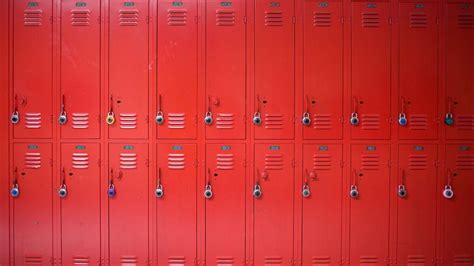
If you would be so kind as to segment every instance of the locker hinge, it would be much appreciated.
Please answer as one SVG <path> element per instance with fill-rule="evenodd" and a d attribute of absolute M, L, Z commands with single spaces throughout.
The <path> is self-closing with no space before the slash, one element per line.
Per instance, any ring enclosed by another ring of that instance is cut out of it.
<path fill-rule="evenodd" d="M 196 169 L 198 167 L 199 161 L 198 160 L 194 160 L 193 165 Z"/>
<path fill-rule="evenodd" d="M 195 23 L 198 23 L 199 19 L 199 17 L 197 16 L 194 17 Z"/>
<path fill-rule="evenodd" d="M 435 117 L 435 122 L 436 124 L 440 124 L 441 120 L 442 119 L 438 116 Z"/>
<path fill-rule="evenodd" d="M 389 25 L 392 25 L 392 19 L 390 16 L 388 20 Z"/>
<path fill-rule="evenodd" d="M 52 167 L 54 162 L 53 159 L 50 159 L 49 162 L 50 166 Z"/>
<path fill-rule="evenodd" d="M 100 168 L 102 165 L 102 160 L 100 159 L 97 160 L 97 164 Z"/>
<path fill-rule="evenodd" d="M 341 17 L 340 19 L 340 23 L 343 24 L 344 24 L 344 17 Z"/>
<path fill-rule="evenodd" d="M 49 19 L 51 24 L 54 22 L 54 17 L 52 16 L 51 15 Z"/>
<path fill-rule="evenodd" d="M 292 18 L 292 23 L 295 24 L 296 24 L 296 18 L 294 15 Z"/>
<path fill-rule="evenodd" d="M 294 158 L 293 158 L 291 162 L 292 167 L 295 168 L 296 164 L 296 162 Z"/>
<path fill-rule="evenodd" d="M 150 165 L 150 160 L 148 159 L 146 159 L 145 162 L 146 167 L 149 167 Z"/>
<path fill-rule="evenodd" d="M 99 15 L 97 19 L 98 24 L 101 24 L 102 22 L 102 17 Z"/>
<path fill-rule="evenodd" d="M 437 160 L 434 161 L 434 166 L 437 168 L 439 168 L 440 164 L 441 163 Z"/>
<path fill-rule="evenodd" d="M 388 160 L 387 165 L 390 169 L 392 166 L 392 160 Z"/>
<path fill-rule="evenodd" d="M 245 16 L 244 15 L 243 20 L 244 24 L 247 24 L 247 17 Z"/>
<path fill-rule="evenodd" d="M 247 166 L 247 161 L 245 160 L 244 159 L 242 164 L 245 169 Z"/>
<path fill-rule="evenodd" d="M 388 123 L 391 124 L 393 123 L 393 118 L 390 116 L 388 119 Z"/>
<path fill-rule="evenodd" d="M 146 16 L 146 24 L 150 24 L 150 16 Z"/>
<path fill-rule="evenodd" d="M 342 116 L 340 116 L 339 121 L 342 125 L 343 124 L 345 120 L 345 118 L 342 114 Z"/>
<path fill-rule="evenodd" d="M 198 122 L 198 118 L 196 114 L 194 117 L 194 123 L 197 124 Z"/>
<path fill-rule="evenodd" d="M 340 167 L 343 168 L 344 166 L 344 162 L 342 159 L 340 162 Z"/>

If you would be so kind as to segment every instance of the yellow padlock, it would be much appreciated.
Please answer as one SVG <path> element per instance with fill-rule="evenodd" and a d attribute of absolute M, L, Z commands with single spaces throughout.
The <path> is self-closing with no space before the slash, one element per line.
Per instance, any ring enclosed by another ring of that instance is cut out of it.
<path fill-rule="evenodd" d="M 113 112 L 109 112 L 107 115 L 106 119 L 106 123 L 110 125 L 111 125 L 115 123 L 115 116 Z"/>

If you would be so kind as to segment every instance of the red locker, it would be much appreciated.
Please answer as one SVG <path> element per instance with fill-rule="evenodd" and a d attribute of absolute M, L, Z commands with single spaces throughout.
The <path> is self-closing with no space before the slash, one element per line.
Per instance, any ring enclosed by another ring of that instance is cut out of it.
<path fill-rule="evenodd" d="M 96 264 L 100 259 L 100 193 L 104 191 L 100 191 L 100 153 L 99 144 L 87 143 L 89 144 L 62 144 L 61 160 L 60 187 L 57 188 L 57 194 L 61 199 L 61 225 L 62 263 L 67 265 L 82 264 Z"/>
<path fill-rule="evenodd" d="M 147 144 L 110 144 L 109 149 L 109 167 L 107 191 L 103 190 L 104 196 L 109 196 L 109 243 L 110 265 L 129 264 L 145 264 L 148 260 L 148 190 L 148 149 Z"/>
<path fill-rule="evenodd" d="M 157 127 L 158 138 L 169 138 L 192 139 L 196 138 L 197 130 L 197 33 L 197 0 L 184 0 L 180 1 L 166 0 L 158 2 L 158 68 L 157 79 L 158 85 L 157 114 L 155 120 Z"/>
<path fill-rule="evenodd" d="M 343 45 L 342 2 L 324 2 L 312 0 L 313 1 L 305 1 L 304 28 L 304 84 L 303 109 L 299 120 L 303 125 L 303 135 L 304 139 L 341 139 L 342 135 L 343 109 L 342 110 L 343 92 Z"/>
<path fill-rule="evenodd" d="M 206 137 L 210 139 L 245 139 L 246 87 L 246 26 L 244 18 L 246 15 L 246 2 L 242 1 L 224 2 L 216 0 L 206 2 L 206 113 L 203 113 L 202 119 L 211 117 L 211 120 L 205 121 L 206 127 Z"/>
<path fill-rule="evenodd" d="M 375 3 L 371 2 L 352 2 L 352 62 L 351 66 L 352 70 L 351 109 L 351 115 L 347 122 L 351 122 L 351 137 L 354 139 L 386 139 L 390 138 L 390 79 L 391 74 L 390 59 L 390 49 L 391 45 L 389 17 L 390 17 L 390 3 L 379 2 Z"/>
<path fill-rule="evenodd" d="M 89 0 L 87 1 L 61 1 L 62 8 L 61 11 L 62 18 L 61 23 L 61 95 L 60 112 L 54 116 L 56 122 L 61 125 L 61 137 L 66 138 L 99 138 L 100 122 L 100 30 L 100 0 Z"/>
<path fill-rule="evenodd" d="M 447 67 L 446 115 L 445 120 L 447 139 L 474 139 L 474 106 L 472 103 L 474 100 L 474 75 L 472 74 L 474 71 L 474 40 L 474 4 L 464 3 L 448 3 L 447 6 Z M 455 120 L 449 119 L 450 116 Z"/>
<path fill-rule="evenodd" d="M 240 265 L 245 264 L 245 199 L 246 191 L 245 144 L 235 144 L 231 145 L 223 144 L 207 144 L 206 149 L 206 183 L 210 185 L 213 193 L 211 198 L 207 199 L 205 208 L 206 212 L 206 265 Z"/>
<path fill-rule="evenodd" d="M 294 1 L 288 0 L 275 1 L 269 0 L 255 1 L 255 102 L 253 120 L 255 131 L 255 137 L 258 139 L 290 139 L 294 138 L 294 92 L 295 81 L 294 74 L 294 45 L 295 39 L 294 24 L 295 20 L 294 13 Z"/>
<path fill-rule="evenodd" d="M 13 199 L 13 235 L 14 263 L 19 265 L 30 264 L 48 265 L 52 264 L 52 199 L 53 195 L 52 184 L 52 151 L 51 144 L 47 143 L 38 144 L 24 143 L 16 143 L 14 146 L 14 167 L 11 181 L 13 193 L 14 186 L 18 188 L 18 192 Z"/>
<path fill-rule="evenodd" d="M 149 68 L 148 55 L 148 17 L 149 13 L 147 0 L 137 0 L 133 1 L 110 1 L 109 47 L 109 92 L 107 105 L 109 110 L 105 120 L 109 125 L 109 138 L 134 138 L 136 139 L 148 137 L 148 125 L 149 121 L 148 112 L 148 72 Z"/>
<path fill-rule="evenodd" d="M 157 189 L 162 188 L 161 197 L 158 193 L 154 193 L 157 197 L 157 247 L 158 265 L 193 265 L 196 259 L 197 229 L 197 214 L 196 205 L 197 195 L 201 196 L 204 191 L 204 187 L 197 187 L 197 153 L 195 144 L 158 144 L 157 148 L 158 150 L 157 158 L 158 162 L 157 183 Z M 195 194 L 197 190 L 200 194 Z"/>
<path fill-rule="evenodd" d="M 303 253 L 302 265 L 316 265 L 320 264 L 329 265 L 335 265 L 341 263 L 341 235 L 342 185 L 342 145 L 334 144 L 327 145 L 315 144 L 304 144 L 303 149 L 303 184 L 301 185 L 303 200 Z"/>
<path fill-rule="evenodd" d="M 33 2 L 28 0 L 13 1 L 14 16 L 13 17 L 13 40 L 14 44 L 13 55 L 13 90 L 11 110 L 11 123 L 14 124 L 14 138 L 51 138 L 52 134 L 52 19 L 52 0 L 38 0 Z M 34 47 L 30 46 L 34 43 Z"/>
<path fill-rule="evenodd" d="M 412 145 L 406 144 L 399 146 L 399 165 L 397 181 L 397 187 L 392 187 L 391 192 L 397 192 L 397 212 L 398 222 L 397 229 L 398 233 L 397 252 L 397 264 L 401 265 L 428 264 L 432 264 L 435 259 L 436 235 L 436 206 L 435 202 L 438 197 L 436 193 L 437 175 L 437 168 L 436 164 L 437 156 L 437 145 Z"/>
<path fill-rule="evenodd" d="M 292 263 L 293 259 L 293 244 L 294 188 L 295 184 L 294 169 L 294 148 L 292 144 L 256 144 L 255 147 L 254 195 L 254 261 L 255 265 L 267 265 L 271 264 L 280 265 L 287 265 Z"/>
<path fill-rule="evenodd" d="M 351 198 L 350 203 L 350 264 L 354 265 L 375 264 L 380 265 L 388 263 L 389 209 L 389 196 L 390 192 L 389 188 L 390 172 L 389 164 L 390 156 L 390 145 L 353 145 L 351 151 L 351 164 L 350 185 L 343 193 Z"/>
<path fill-rule="evenodd" d="M 474 226 L 474 213 L 471 208 L 474 204 L 474 146 L 470 145 L 447 145 L 446 150 L 446 170 L 445 174 L 441 179 L 441 188 L 444 189 L 443 195 L 439 195 L 443 205 L 443 216 L 444 230 L 443 234 L 444 240 L 444 259 L 443 263 L 447 265 L 472 265 L 474 262 Z M 446 186 L 450 186 L 453 192 L 452 198 L 443 197 L 446 190 Z"/>
<path fill-rule="evenodd" d="M 400 22 L 399 57 L 399 111 L 397 119 L 399 135 L 400 139 L 437 139 L 437 125 L 438 81 L 438 3 L 400 3 L 399 18 Z"/>

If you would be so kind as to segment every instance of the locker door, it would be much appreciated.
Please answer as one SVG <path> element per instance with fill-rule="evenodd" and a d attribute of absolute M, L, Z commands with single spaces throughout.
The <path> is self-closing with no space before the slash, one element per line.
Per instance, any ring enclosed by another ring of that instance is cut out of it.
<path fill-rule="evenodd" d="M 147 138 L 148 134 L 148 125 L 149 121 L 148 112 L 148 20 L 148 0 L 136 0 L 134 1 L 111 1 L 110 6 L 109 51 L 109 97 L 108 102 L 109 114 L 116 120 L 112 123 L 109 121 L 109 138 Z"/>
<path fill-rule="evenodd" d="M 350 265 L 362 265 L 370 263 L 380 265 L 387 263 L 388 255 L 389 213 L 389 196 L 390 192 L 389 188 L 390 170 L 389 172 L 390 149 L 390 145 L 352 145 L 350 181 L 351 186 L 344 191 L 344 195 L 350 196 L 352 188 L 360 192 L 357 198 L 351 198 L 350 203 Z"/>
<path fill-rule="evenodd" d="M 255 113 L 261 116 L 261 124 L 254 125 L 255 131 L 255 137 L 258 139 L 290 139 L 294 138 L 294 41 L 294 1 L 286 0 L 277 1 L 267 0 L 263 0 L 255 2 L 255 20 L 255 106 Z"/>
<path fill-rule="evenodd" d="M 53 116 L 58 122 L 62 111 L 66 113 L 67 120 L 66 123 L 61 125 L 61 136 L 64 138 L 99 138 L 100 123 L 99 119 L 100 113 L 100 39 L 100 0 L 90 0 L 86 1 L 61 1 L 62 6 L 61 37 L 61 111 Z"/>
<path fill-rule="evenodd" d="M 474 3 L 447 3 L 447 10 L 447 85 L 446 114 L 452 113 L 454 120 L 454 124 L 450 125 L 446 125 L 446 137 L 449 139 L 470 139 L 474 138 L 474 106 L 472 103 L 474 100 L 474 75 L 471 74 L 474 72 L 474 50 L 471 48 L 474 47 Z"/>
<path fill-rule="evenodd" d="M 16 143 L 14 146 L 14 166 L 12 180 L 12 184 L 17 184 L 20 192 L 18 197 L 13 199 L 13 224 L 14 254 L 15 264 L 44 264 L 42 265 L 52 264 L 52 198 L 53 194 L 52 185 L 52 163 L 51 144 L 47 143 L 38 144 Z"/>
<path fill-rule="evenodd" d="M 303 175 L 302 194 L 306 185 L 310 192 L 309 196 L 303 199 L 303 265 L 312 265 L 316 264 L 335 265 L 340 263 L 341 255 L 341 234 L 342 184 L 342 146 L 335 144 L 326 145 L 314 144 L 305 144 L 303 148 Z"/>
<path fill-rule="evenodd" d="M 14 41 L 13 58 L 13 100 L 11 108 L 12 116 L 17 112 L 19 116 L 19 122 L 14 127 L 14 138 L 51 138 L 52 134 L 52 30 L 52 24 L 50 19 L 52 16 L 52 0 L 39 0 L 34 2 L 27 0 L 19 0 L 13 2 L 14 15 L 13 20 Z M 34 50 L 30 45 L 34 43 Z"/>
<path fill-rule="evenodd" d="M 354 139 L 386 139 L 390 138 L 390 126 L 389 122 L 390 110 L 390 75 L 391 71 L 390 60 L 390 27 L 389 23 L 390 9 L 390 3 L 352 2 L 352 67 L 351 115 L 347 122 L 351 122 L 351 137 Z"/>
<path fill-rule="evenodd" d="M 436 195 L 437 169 L 436 165 L 437 155 L 437 145 L 407 145 L 399 145 L 399 166 L 397 180 L 397 187 L 392 187 L 390 193 L 397 193 L 398 240 L 397 247 L 397 263 L 401 265 L 430 264 L 435 260 L 436 235 L 436 199 L 439 195 Z"/>
<path fill-rule="evenodd" d="M 100 260 L 100 194 L 102 191 L 100 189 L 100 153 L 99 144 L 91 143 L 85 144 L 62 144 L 61 161 L 61 172 L 60 176 L 61 184 L 65 184 L 67 191 L 67 196 L 61 199 L 61 208 L 62 262 L 67 265 L 82 264 L 93 264 Z"/>
<path fill-rule="evenodd" d="M 255 186 L 260 186 L 261 190 L 261 198 L 254 198 L 254 257 L 255 265 L 267 265 L 271 264 L 280 265 L 287 265 L 291 263 L 293 259 L 293 224 L 294 208 L 293 204 L 294 196 L 294 170 L 293 166 L 294 154 L 294 148 L 292 144 L 255 144 L 255 165 L 254 178 Z"/>
<path fill-rule="evenodd" d="M 110 144 L 109 149 L 109 185 L 113 184 L 117 195 L 109 198 L 109 233 L 110 265 L 129 264 L 145 264 L 148 259 L 148 168 L 148 151 L 147 144 Z M 104 196 L 108 194 L 104 191 Z"/>
<path fill-rule="evenodd" d="M 246 25 L 244 19 L 246 6 L 245 1 L 221 2 L 223 1 L 212 0 L 207 2 L 206 19 L 206 100 L 207 108 L 206 112 L 211 112 L 214 121 L 206 127 L 206 137 L 212 139 L 245 139 L 246 69 Z M 205 116 L 203 112 L 202 116 L 203 120 Z"/>
<path fill-rule="evenodd" d="M 343 77 L 343 45 L 342 2 L 324 2 L 312 0 L 313 1 L 305 1 L 304 28 L 304 94 L 302 99 L 304 108 L 300 114 L 300 123 L 303 123 L 303 137 L 306 139 L 342 139 L 342 117 Z M 305 116 L 310 118 L 309 122 L 306 126 L 302 120 Z"/>
<path fill-rule="evenodd" d="M 447 145 L 446 149 L 447 167 L 445 175 L 442 179 L 442 190 L 447 185 L 451 185 L 454 192 L 454 197 L 450 199 L 445 198 L 441 198 L 444 210 L 443 214 L 444 231 L 443 235 L 444 239 L 444 263 L 447 265 L 472 265 L 474 262 L 474 229 L 472 225 L 474 224 L 474 214 L 471 207 L 474 206 L 474 145 Z"/>
<path fill-rule="evenodd" d="M 196 257 L 196 251 L 197 237 L 196 232 L 197 228 L 196 191 L 201 192 L 199 196 L 203 195 L 203 190 L 197 189 L 197 178 L 196 173 L 197 161 L 196 144 L 158 144 L 157 151 L 158 151 L 157 158 L 158 162 L 157 185 L 162 184 L 163 196 L 156 199 L 157 207 L 157 247 L 158 265 L 189 265 L 194 264 Z"/>
<path fill-rule="evenodd" d="M 158 3 L 158 70 L 157 82 L 158 82 L 157 116 L 161 111 L 165 119 L 161 124 L 157 123 L 157 130 L 158 138 L 169 138 L 192 139 L 196 138 L 197 130 L 197 0 L 184 0 L 180 1 L 164 0 Z"/>
<path fill-rule="evenodd" d="M 206 147 L 207 151 L 206 160 L 206 180 L 211 186 L 213 194 L 211 198 L 206 200 L 206 265 L 230 265 L 245 264 L 245 197 L 246 193 L 245 156 L 245 144 L 208 144 Z"/>
<path fill-rule="evenodd" d="M 400 28 L 399 83 L 399 96 L 398 107 L 399 113 L 397 119 L 399 126 L 399 139 L 437 139 L 437 113 L 438 89 L 438 4 L 432 3 L 400 3 Z"/>

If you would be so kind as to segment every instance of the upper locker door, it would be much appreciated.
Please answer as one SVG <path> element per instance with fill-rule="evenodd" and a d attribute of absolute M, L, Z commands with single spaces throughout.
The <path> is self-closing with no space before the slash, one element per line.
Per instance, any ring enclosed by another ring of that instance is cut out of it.
<path fill-rule="evenodd" d="M 402 265 L 431 264 L 435 259 L 436 235 L 436 206 L 435 202 L 438 197 L 436 194 L 437 174 L 436 160 L 437 160 L 437 145 L 400 145 L 398 157 L 399 163 L 397 182 L 397 187 L 392 187 L 391 192 L 397 192 L 397 229 L 398 233 L 397 254 L 397 264 Z"/>
<path fill-rule="evenodd" d="M 245 264 L 245 201 L 246 191 L 245 144 L 208 144 L 206 147 L 206 181 L 211 187 L 213 193 L 212 197 L 206 200 L 206 205 L 205 209 L 206 215 L 206 265 L 230 265 Z"/>
<path fill-rule="evenodd" d="M 11 183 L 19 189 L 19 193 L 18 197 L 13 199 L 13 226 L 14 254 L 15 264 L 22 265 L 26 264 L 49 265 L 53 264 L 52 243 L 52 198 L 53 194 L 52 187 L 52 151 L 51 144 L 47 143 L 36 144 L 16 143 L 14 146 L 14 168 Z"/>
<path fill-rule="evenodd" d="M 206 3 L 206 112 L 202 114 L 201 118 L 211 115 L 212 121 L 206 127 L 206 137 L 210 139 L 245 139 L 246 85 L 246 26 L 245 21 L 246 11 L 246 1 L 226 1 L 213 0 Z"/>
<path fill-rule="evenodd" d="M 474 139 L 474 133 L 474 96 L 474 17 L 474 3 L 447 3 L 447 63 L 446 67 L 447 71 L 446 112 L 447 116 L 452 115 L 454 118 L 454 123 L 446 123 L 446 139 Z"/>
<path fill-rule="evenodd" d="M 444 249 L 443 256 L 444 260 L 442 263 L 446 265 L 472 265 L 474 262 L 474 226 L 474 212 L 471 210 L 474 205 L 474 145 L 447 145 L 446 150 L 446 170 L 442 179 L 441 188 L 446 190 L 446 186 L 450 186 L 454 194 L 452 198 L 442 198 L 443 212 L 443 235 Z"/>
<path fill-rule="evenodd" d="M 438 3 L 400 3 L 399 56 L 399 85 L 398 114 L 397 118 L 399 137 L 401 139 L 437 139 L 438 73 Z"/>
<path fill-rule="evenodd" d="M 326 145 L 316 144 L 306 144 L 303 148 L 303 182 L 302 186 L 303 200 L 303 255 L 302 265 L 315 265 L 319 264 L 330 265 L 335 265 L 340 263 L 341 256 L 342 196 L 342 146 L 335 144 Z M 303 194 L 309 190 L 309 194 Z"/>
<path fill-rule="evenodd" d="M 157 78 L 158 86 L 157 115 L 155 120 L 157 127 L 157 134 L 158 138 L 169 138 L 192 139 L 196 138 L 197 130 L 197 18 L 197 0 L 163 0 L 158 3 L 158 69 Z M 158 119 L 161 114 L 162 120 Z"/>
<path fill-rule="evenodd" d="M 342 106 L 343 94 L 343 35 L 342 12 L 342 2 L 324 2 L 312 0 L 305 2 L 304 27 L 304 82 L 303 109 L 300 115 L 300 120 L 303 125 L 303 135 L 305 139 L 342 139 L 342 115 L 343 110 Z"/>
<path fill-rule="evenodd" d="M 294 89 L 295 85 L 294 72 L 294 44 L 295 40 L 294 21 L 294 1 L 288 0 L 272 1 L 274 0 L 263 0 L 255 2 L 255 93 L 254 119 L 255 138 L 260 139 L 294 139 L 294 100 L 295 94 Z M 260 121 L 255 123 L 256 119 Z"/>
<path fill-rule="evenodd" d="M 388 259 L 389 213 L 389 194 L 390 170 L 389 166 L 390 154 L 390 145 L 353 145 L 351 149 L 351 160 L 350 187 L 344 190 L 344 195 L 351 196 L 350 205 L 350 265 L 378 264 L 377 265 L 387 264 Z"/>
<path fill-rule="evenodd" d="M 148 61 L 148 7 L 148 0 L 136 0 L 132 1 L 110 1 L 109 47 L 109 92 L 107 104 L 109 111 L 105 120 L 109 125 L 109 138 L 127 138 L 142 139 L 148 137 L 148 125 L 149 121 L 148 112 L 148 72 L 149 68 Z"/>
<path fill-rule="evenodd" d="M 158 170 L 156 178 L 156 189 L 162 188 L 162 193 L 160 197 L 156 192 L 157 200 L 156 199 L 157 222 L 157 247 L 158 265 L 193 265 L 196 259 L 197 229 L 197 211 L 196 206 L 197 196 L 196 191 L 204 191 L 197 189 L 197 153 L 195 144 L 158 144 L 157 149 Z"/>
<path fill-rule="evenodd" d="M 39 0 L 35 1 L 23 0 L 13 1 L 14 16 L 13 19 L 13 40 L 14 44 L 13 55 L 13 91 L 11 107 L 12 114 L 11 121 L 14 125 L 14 138 L 52 138 L 52 15 L 52 0 Z"/>
<path fill-rule="evenodd" d="M 99 144 L 88 143 L 86 144 L 62 144 L 61 149 L 61 164 L 60 183 L 62 187 L 66 188 L 67 196 L 61 199 L 61 226 L 62 262 L 67 265 L 95 263 L 100 260 L 100 167 L 100 153 Z"/>
<path fill-rule="evenodd" d="M 291 144 L 255 144 L 254 197 L 254 259 L 255 265 L 287 265 L 293 263 L 293 246 L 294 188 L 295 184 L 294 169 L 294 146 Z M 260 193 L 260 197 L 256 196 L 258 190 Z"/>
<path fill-rule="evenodd" d="M 389 17 L 390 15 L 390 3 L 376 2 L 352 2 L 352 63 L 351 67 L 352 71 L 351 113 L 347 122 L 351 122 L 351 137 L 354 139 L 390 139 L 390 82 L 391 70 L 390 49 L 391 45 Z"/>
<path fill-rule="evenodd" d="M 60 112 L 54 116 L 55 120 L 61 125 L 61 138 L 99 138 L 100 126 L 100 7 L 100 0 L 88 0 L 86 1 L 61 1 L 62 8 L 61 11 L 62 16 L 61 25 L 61 77 Z M 66 122 L 60 121 L 65 114 Z"/>
<path fill-rule="evenodd" d="M 149 231 L 148 224 L 148 199 L 149 195 L 148 182 L 148 149 L 147 144 L 110 144 L 109 149 L 109 163 L 108 184 L 102 193 L 109 196 L 109 233 L 110 265 L 116 265 L 131 264 L 135 265 L 142 264 L 146 264 L 148 260 L 148 235 Z"/>

